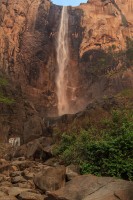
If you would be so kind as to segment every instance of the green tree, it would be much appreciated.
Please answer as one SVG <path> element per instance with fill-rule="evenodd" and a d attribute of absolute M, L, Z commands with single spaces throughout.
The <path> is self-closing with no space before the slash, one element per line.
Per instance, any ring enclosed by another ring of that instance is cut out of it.
<path fill-rule="evenodd" d="M 70 134 L 66 133 L 62 134 L 62 137 L 60 143 L 56 145 L 54 152 L 64 163 L 68 164 L 72 163 L 80 165 L 82 174 L 86 174 L 89 173 L 94 174 L 100 176 L 111 176 L 121 178 L 128 180 L 133 180 L 133 121 L 133 115 L 132 111 L 128 111 L 114 110 L 111 114 L 111 119 L 101 120 L 101 122 L 103 125 L 101 129 L 96 130 L 96 128 L 92 129 L 85 130 L 81 130 L 80 133 L 72 133 Z M 102 132 L 101 138 L 97 137 L 92 137 L 92 134 L 94 134 L 94 130 L 97 132 Z"/>

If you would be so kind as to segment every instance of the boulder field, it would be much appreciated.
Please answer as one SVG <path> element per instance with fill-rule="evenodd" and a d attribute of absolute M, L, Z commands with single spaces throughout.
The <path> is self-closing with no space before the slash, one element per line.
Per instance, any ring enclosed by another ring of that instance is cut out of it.
<path fill-rule="evenodd" d="M 21 146 L 16 149 L 12 149 L 12 147 L 8 147 L 8 152 L 5 157 L 7 159 L 1 158 L 0 161 L 0 200 L 58 200 L 119 200 L 133 200 L 133 182 L 114 178 L 112 177 L 97 177 L 93 175 L 89 174 L 85 175 L 80 175 L 80 170 L 78 166 L 73 165 L 65 166 L 61 164 L 58 160 L 51 156 L 50 151 L 47 157 L 46 156 L 42 157 L 44 155 L 48 152 L 46 148 L 47 144 L 41 145 L 41 143 L 46 138 L 41 138 L 26 145 Z M 49 146 L 51 145 L 49 141 Z M 25 149 L 26 151 L 21 151 Z M 37 144 L 39 145 L 32 145 Z"/>

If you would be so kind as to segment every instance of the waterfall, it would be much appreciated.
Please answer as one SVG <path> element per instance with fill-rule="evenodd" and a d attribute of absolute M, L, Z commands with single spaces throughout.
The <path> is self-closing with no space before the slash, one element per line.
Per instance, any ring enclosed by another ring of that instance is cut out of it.
<path fill-rule="evenodd" d="M 68 82 L 67 75 L 67 68 L 69 61 L 69 54 L 68 37 L 68 14 L 67 7 L 63 7 L 62 9 L 61 18 L 60 24 L 58 37 L 57 44 L 57 58 L 58 70 L 56 80 L 57 91 L 58 107 L 58 114 L 59 116 L 67 113 L 68 115 L 69 111 L 69 104 L 67 96 L 67 86 Z"/>

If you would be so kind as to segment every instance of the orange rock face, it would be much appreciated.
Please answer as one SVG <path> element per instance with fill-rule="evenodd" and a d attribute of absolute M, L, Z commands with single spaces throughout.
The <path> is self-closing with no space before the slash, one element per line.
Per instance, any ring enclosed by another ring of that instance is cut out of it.
<path fill-rule="evenodd" d="M 72 108 L 76 111 L 77 107 L 82 109 L 89 103 L 104 96 L 113 95 L 127 88 L 133 88 L 133 70 L 132 55 L 133 23 L 133 4 L 132 0 L 91 0 L 86 4 L 82 4 L 78 7 L 69 7 L 69 20 L 70 62 L 68 67 L 69 71 L 68 75 L 70 84 L 69 83 L 68 91 L 70 99 L 74 99 L 70 103 Z M 11 0 L 7 1 L 3 0 L 0 3 L 0 69 L 10 77 L 16 85 L 21 87 L 22 93 L 32 101 L 36 109 L 43 115 L 55 115 L 57 107 L 57 99 L 56 94 L 55 77 L 57 72 L 56 47 L 57 38 L 61 13 L 61 7 L 54 5 L 48 0 L 40 1 L 42 0 Z M 128 47 L 130 50 L 128 55 L 127 53 Z M 74 96 L 72 97 L 74 91 Z"/>
<path fill-rule="evenodd" d="M 117 52 L 126 48 L 126 39 L 127 37 L 132 38 L 133 36 L 133 2 L 130 0 L 125 1 L 121 0 L 102 0 L 104 1 L 96 0 L 91 0 L 88 4 L 84 4 L 79 7 L 83 10 L 83 17 L 81 23 L 81 25 L 84 29 L 84 33 L 83 38 L 80 49 L 80 56 L 82 56 L 85 51 L 92 49 L 97 49 L 101 48 L 105 50 L 106 50 L 113 45 L 117 46 L 116 47 Z"/>

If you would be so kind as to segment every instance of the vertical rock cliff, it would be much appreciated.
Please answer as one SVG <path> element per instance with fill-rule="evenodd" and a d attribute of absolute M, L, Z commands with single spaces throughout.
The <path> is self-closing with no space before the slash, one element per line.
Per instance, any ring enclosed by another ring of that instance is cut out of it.
<path fill-rule="evenodd" d="M 133 4 L 132 0 L 91 0 L 77 7 L 68 7 L 69 19 L 69 38 L 70 60 L 68 68 L 68 75 L 69 79 L 68 92 L 70 99 L 70 106 L 74 112 L 84 109 L 87 104 L 103 97 L 116 94 L 123 90 L 133 88 L 133 62 L 132 58 L 133 50 Z M 53 116 L 57 114 L 57 102 L 55 78 L 57 71 L 57 58 L 56 51 L 57 39 L 62 7 L 53 4 L 48 0 L 2 0 L 0 3 L 0 69 L 11 81 L 15 88 L 19 88 L 21 95 L 32 103 L 35 110 L 39 115 L 43 117 L 48 115 Z M 22 131 L 23 133 L 23 124 Z"/>

